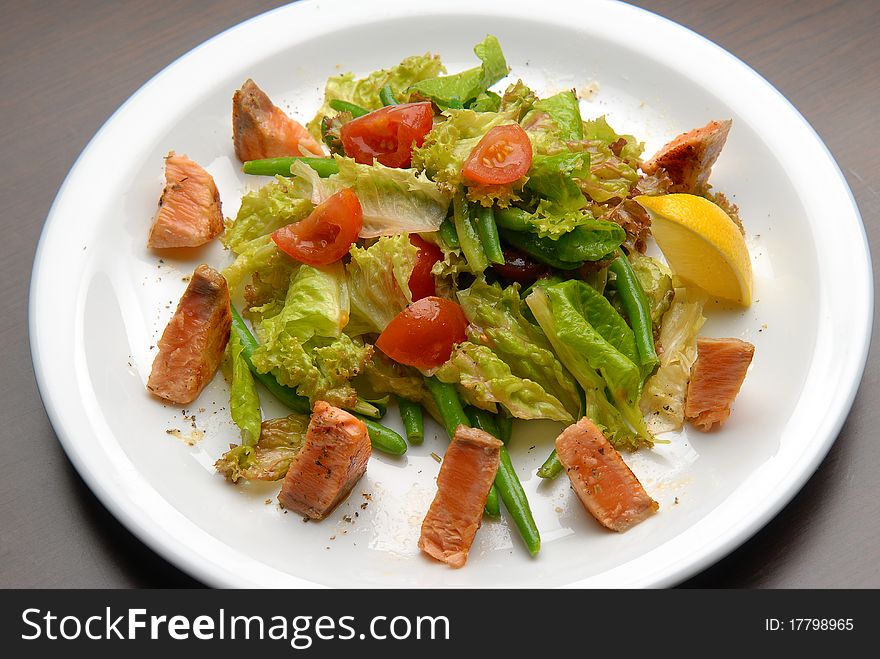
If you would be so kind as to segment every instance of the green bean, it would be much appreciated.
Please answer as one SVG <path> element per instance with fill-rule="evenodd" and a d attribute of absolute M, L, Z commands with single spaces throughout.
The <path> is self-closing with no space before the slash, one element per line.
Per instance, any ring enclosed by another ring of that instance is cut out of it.
<path fill-rule="evenodd" d="M 247 174 L 270 176 L 280 175 L 290 177 L 292 164 L 297 161 L 302 162 L 314 169 L 322 179 L 338 173 L 339 169 L 337 162 L 332 158 L 296 157 L 280 157 L 274 158 L 248 161 L 243 164 L 242 171 Z"/>
<path fill-rule="evenodd" d="M 470 422 L 461 403 L 454 385 L 449 383 L 444 383 L 432 376 L 425 379 L 425 383 L 437 405 L 445 428 L 450 438 L 454 437 L 456 428 L 460 425 L 470 426 Z"/>
<path fill-rule="evenodd" d="M 531 216 L 528 212 L 518 208 L 511 207 L 495 210 L 495 220 L 498 227 L 512 231 L 525 232 L 530 230 L 530 225 L 528 220 Z"/>
<path fill-rule="evenodd" d="M 489 491 L 484 508 L 484 514 L 490 517 L 496 518 L 500 518 L 500 509 L 499 498 L 497 489 L 493 484 Z"/>
<path fill-rule="evenodd" d="M 457 192 L 453 199 L 454 223 L 461 249 L 469 266 L 473 272 L 478 273 L 483 272 L 489 265 L 480 237 L 474 222 L 470 215 L 468 205 L 463 193 Z"/>
<path fill-rule="evenodd" d="M 370 110 L 364 108 L 353 103 L 339 99 L 334 99 L 329 102 L 331 108 L 339 112 L 350 112 L 354 118 L 363 116 L 370 113 Z"/>
<path fill-rule="evenodd" d="M 358 398 L 356 405 L 348 411 L 357 412 L 374 419 L 381 419 L 386 415 L 390 396 L 386 395 L 385 397 L 373 400 L 367 400 L 362 398 Z"/>
<path fill-rule="evenodd" d="M 621 253 L 611 264 L 608 269 L 616 275 L 616 288 L 623 307 L 630 321 L 644 374 L 650 374 L 659 363 L 654 344 L 650 305 L 646 295 L 625 254 Z"/>
<path fill-rule="evenodd" d="M 533 556 L 537 554 L 540 549 L 540 535 L 532 514 L 529 504 L 521 483 L 514 469 L 506 446 L 502 445 L 500 452 L 500 465 L 494 481 L 501 499 L 518 529 L 529 552 Z"/>
<path fill-rule="evenodd" d="M 424 426 L 423 411 L 420 404 L 400 397 L 397 398 L 398 406 L 401 418 L 406 434 L 408 440 L 411 445 L 415 445 L 422 444 L 424 437 Z"/>
<path fill-rule="evenodd" d="M 460 247 L 459 239 L 455 227 L 454 222 L 448 218 L 445 218 L 441 224 L 439 230 L 441 239 L 448 248 L 453 249 Z"/>
<path fill-rule="evenodd" d="M 573 262 L 563 261 L 557 257 L 554 241 L 548 238 L 541 238 L 535 234 L 505 229 L 501 235 L 505 242 L 524 252 L 537 261 L 561 270 L 572 270 L 580 267 L 583 262 Z"/>
<path fill-rule="evenodd" d="M 494 214 L 492 207 L 485 207 L 480 204 L 473 214 L 476 218 L 476 225 L 485 254 L 491 263 L 503 264 L 505 260 L 501 246 Z"/>
<path fill-rule="evenodd" d="M 372 447 L 382 452 L 397 456 L 402 455 L 407 451 L 407 444 L 401 436 L 393 430 L 359 413 L 354 413 L 354 416 L 360 419 L 365 425 L 368 431 Z"/>
<path fill-rule="evenodd" d="M 500 433 L 495 416 L 491 413 L 481 409 L 469 406 L 465 411 L 472 427 L 479 429 L 495 437 L 500 439 L 499 435 Z"/>
<path fill-rule="evenodd" d="M 513 417 L 503 413 L 499 413 L 495 418 L 498 426 L 499 433 L 498 437 L 503 443 L 507 444 L 512 435 Z"/>
<path fill-rule="evenodd" d="M 544 479 L 553 479 L 561 472 L 563 468 L 561 463 L 558 458 L 556 450 L 554 449 L 548 458 L 538 470 L 537 475 Z"/>
<path fill-rule="evenodd" d="M 259 344 L 246 325 L 236 308 L 230 304 L 230 309 L 232 316 L 232 330 L 236 332 L 243 346 L 242 355 L 244 360 L 256 379 L 274 396 L 282 403 L 294 411 L 303 414 L 310 414 L 310 404 L 308 399 L 299 395 L 291 388 L 280 384 L 271 374 L 258 372 L 252 363 L 252 356 Z"/>
<path fill-rule="evenodd" d="M 384 106 L 389 106 L 398 105 L 399 103 L 395 96 L 390 84 L 386 84 L 380 91 L 379 96 L 380 100 Z"/>

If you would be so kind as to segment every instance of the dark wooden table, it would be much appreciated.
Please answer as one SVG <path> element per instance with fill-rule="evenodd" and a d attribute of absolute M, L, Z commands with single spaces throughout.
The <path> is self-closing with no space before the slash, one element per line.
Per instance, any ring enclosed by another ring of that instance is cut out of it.
<path fill-rule="evenodd" d="M 0 405 L 3 473 L 0 477 L 0 587 L 154 587 L 198 585 L 139 542 L 109 514 L 84 485 L 67 460 L 46 417 L 33 377 L 27 333 L 27 294 L 35 244 L 56 191 L 82 148 L 111 113 L 152 75 L 200 42 L 248 17 L 284 3 L 273 0 L 177 0 L 173 3 L 139 0 L 23 0 L 5 3 L 0 30 L 0 143 L 2 147 L 0 263 L 0 284 L 6 312 L 0 316 Z M 758 70 L 799 108 L 834 153 L 858 200 L 873 249 L 880 247 L 880 133 L 877 119 L 880 102 L 880 2 L 876 0 L 647 0 L 634 3 L 688 26 L 726 48 Z M 765 528 L 734 553 L 684 585 L 696 587 L 880 587 L 880 404 L 880 361 L 875 341 L 858 397 L 839 438 L 821 467 L 791 504 Z"/>

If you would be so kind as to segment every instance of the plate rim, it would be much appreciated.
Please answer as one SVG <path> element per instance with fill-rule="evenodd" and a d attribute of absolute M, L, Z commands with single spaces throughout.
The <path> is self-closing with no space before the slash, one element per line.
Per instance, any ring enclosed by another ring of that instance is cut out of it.
<path fill-rule="evenodd" d="M 53 390 L 50 370 L 43 360 L 38 323 L 39 293 L 43 288 L 40 269 L 60 206 L 76 173 L 95 145 L 116 120 L 175 68 L 237 32 L 243 32 L 255 24 L 270 21 L 277 14 L 295 14 L 317 8 L 320 0 L 301 0 L 259 14 L 226 29 L 178 57 L 153 76 L 136 91 L 107 119 L 78 156 L 60 187 L 43 226 L 37 246 L 30 280 L 28 326 L 33 366 L 41 398 L 60 443 L 80 476 L 105 507 L 134 535 L 166 560 L 208 585 L 226 587 L 252 585 L 193 552 L 187 542 L 173 538 L 156 526 L 137 505 L 127 500 L 94 470 L 59 411 L 57 392 Z M 865 322 L 852 328 L 857 342 L 850 370 L 841 377 L 848 389 L 838 400 L 828 430 L 815 444 L 808 460 L 786 479 L 780 493 L 755 514 L 750 515 L 725 536 L 704 544 L 702 552 L 682 565 L 669 565 L 666 571 L 647 581 L 630 584 L 639 586 L 664 587 L 681 582 L 735 550 L 773 519 L 794 497 L 814 473 L 836 440 L 857 394 L 867 360 L 873 324 L 874 292 L 870 251 L 863 221 L 853 194 L 830 150 L 812 126 L 785 96 L 750 66 L 711 40 L 678 23 L 642 8 L 615 2 L 555 0 L 559 5 L 570 5 L 579 15 L 591 6 L 614 6 L 614 11 L 632 12 L 646 20 L 659 21 L 668 28 L 681 32 L 704 48 L 708 47 L 773 94 L 785 109 L 805 127 L 822 152 L 848 202 L 848 210 L 862 241 L 857 265 L 868 275 L 865 282 Z M 418 10 L 449 14 L 475 12 L 474 6 L 459 0 L 424 0 Z M 493 12 L 506 7 L 504 0 L 488 0 L 479 5 L 480 13 Z M 299 587 L 321 587 L 317 583 L 287 573 L 288 581 Z M 371 3 L 371 8 L 390 8 L 403 5 L 397 0 Z M 584 583 L 595 580 L 594 576 L 565 584 L 570 587 L 582 587 Z M 352 0 L 334 0 L 334 4 L 356 5 Z M 235 548 L 217 540 L 234 554 Z M 617 572 L 628 563 L 611 569 Z M 208 534 L 191 521 L 195 529 Z M 647 554 L 641 554 L 636 560 L 643 560 Z"/>

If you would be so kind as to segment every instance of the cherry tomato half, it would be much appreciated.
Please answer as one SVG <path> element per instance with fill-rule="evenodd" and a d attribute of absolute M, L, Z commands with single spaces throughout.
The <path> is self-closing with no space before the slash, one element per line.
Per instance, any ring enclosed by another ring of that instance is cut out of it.
<path fill-rule="evenodd" d="M 409 238 L 412 245 L 418 248 L 417 260 L 410 277 L 408 284 L 414 301 L 436 295 L 436 286 L 432 270 L 434 264 L 443 259 L 442 251 L 439 247 L 424 240 L 417 234 L 410 234 Z"/>
<path fill-rule="evenodd" d="M 492 127 L 480 141 L 464 163 L 462 174 L 465 179 L 480 184 L 509 184 L 523 177 L 529 170 L 532 160 L 532 147 L 530 139 L 525 130 L 517 124 Z"/>
<path fill-rule="evenodd" d="M 387 167 L 405 168 L 410 166 L 413 146 L 421 146 L 426 135 L 433 127 L 433 111 L 431 102 L 418 102 L 385 107 L 353 120 L 343 125 L 340 131 L 341 138 L 346 155 L 361 164 L 372 164 L 374 158 Z"/>
<path fill-rule="evenodd" d="M 358 198 L 351 189 L 344 189 L 328 198 L 314 209 L 310 215 L 301 221 L 290 224 L 273 232 L 272 239 L 280 249 L 295 260 L 314 266 L 326 265 L 339 260 L 348 252 L 351 246 L 357 239 L 362 227 L 362 209 Z"/>
<path fill-rule="evenodd" d="M 413 303 L 394 318 L 380 335 L 375 345 L 390 358 L 400 363 L 424 369 L 440 366 L 448 360 L 455 344 L 465 341 L 468 322 L 460 306 L 452 301 L 437 297 L 427 297 Z"/>

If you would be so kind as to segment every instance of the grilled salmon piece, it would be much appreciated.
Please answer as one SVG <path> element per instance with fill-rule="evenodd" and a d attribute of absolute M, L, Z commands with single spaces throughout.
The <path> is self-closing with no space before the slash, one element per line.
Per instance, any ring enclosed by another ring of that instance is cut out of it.
<path fill-rule="evenodd" d="M 172 151 L 165 157 L 165 187 L 159 202 L 159 207 L 150 230 L 147 245 L 151 248 L 195 247 L 207 243 L 222 233 L 224 226 L 219 193 L 212 176 L 199 165 L 184 155 L 177 155 Z"/>
<path fill-rule="evenodd" d="M 711 430 L 716 424 L 721 425 L 730 414 L 730 408 L 741 387 L 754 354 L 755 346 L 749 343 L 735 338 L 698 338 L 697 345 L 698 354 L 688 386 L 685 405 L 685 417 L 703 431 Z"/>
<path fill-rule="evenodd" d="M 662 167 L 673 182 L 668 190 L 671 193 L 684 193 L 699 194 L 705 191 L 711 169 L 718 157 L 725 143 L 732 124 L 731 120 L 709 122 L 706 126 L 692 130 L 677 137 L 663 147 L 641 167 L 646 174 L 653 175 Z"/>
<path fill-rule="evenodd" d="M 159 351 L 153 363 L 147 386 L 151 392 L 174 403 L 185 404 L 192 402 L 213 377 L 220 363 L 229 338 L 231 325 L 230 298 L 227 283 L 224 277 L 208 265 L 202 264 L 196 268 L 174 314 L 166 327 L 158 344 Z"/>
<path fill-rule="evenodd" d="M 280 504 L 285 508 L 312 519 L 323 520 L 348 494 L 365 472 L 371 452 L 371 445 L 367 429 L 364 423 L 349 413 L 322 401 L 317 401 L 313 408 L 303 447 L 291 462 L 278 497 Z"/>
<path fill-rule="evenodd" d="M 598 427 L 589 418 L 585 417 L 564 430 L 556 439 L 557 454 L 569 477 L 573 488 L 585 507 L 599 523 L 611 530 L 623 532 L 652 515 L 658 509 L 658 505 L 647 493 L 639 481 Z"/>
<path fill-rule="evenodd" d="M 455 568 L 464 566 L 477 531 L 481 524 L 484 507 L 500 463 L 500 452 L 501 442 L 487 433 L 477 429 L 459 426 L 446 452 L 437 479 L 438 491 L 422 524 L 418 547 L 428 555 Z"/>
<path fill-rule="evenodd" d="M 236 155 L 243 162 L 250 160 L 288 156 L 323 155 L 323 149 L 302 125 L 289 117 L 279 108 L 273 104 L 269 97 L 249 78 L 233 96 L 233 136 Z"/>

